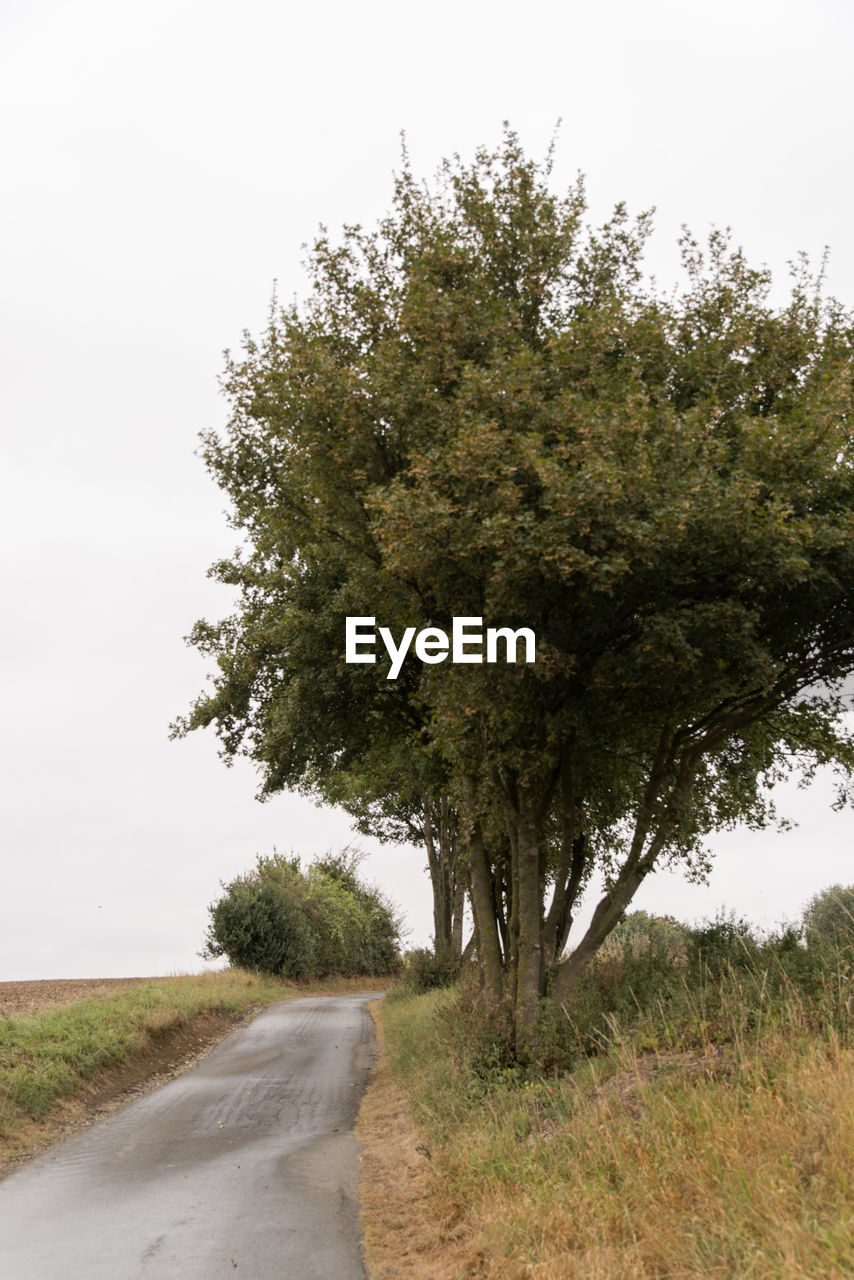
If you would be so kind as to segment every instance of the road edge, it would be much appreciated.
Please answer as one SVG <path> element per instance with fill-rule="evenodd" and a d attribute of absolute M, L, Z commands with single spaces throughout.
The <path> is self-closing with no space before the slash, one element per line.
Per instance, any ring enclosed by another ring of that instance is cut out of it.
<path fill-rule="evenodd" d="M 472 1273 L 473 1257 L 465 1237 L 442 1217 L 435 1192 L 435 1175 L 430 1151 L 424 1136 L 413 1119 L 409 1099 L 396 1084 L 385 1048 L 382 1020 L 382 1001 L 373 1001 L 368 1007 L 375 1026 L 379 1054 L 363 1097 L 355 1129 L 359 1150 L 359 1195 L 365 1266 L 370 1280 L 454 1280 Z"/>

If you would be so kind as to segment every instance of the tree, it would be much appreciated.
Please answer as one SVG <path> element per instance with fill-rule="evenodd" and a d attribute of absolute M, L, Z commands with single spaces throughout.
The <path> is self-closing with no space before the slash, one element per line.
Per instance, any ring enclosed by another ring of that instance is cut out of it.
<path fill-rule="evenodd" d="M 349 227 L 336 247 L 321 235 L 310 258 L 314 292 L 303 308 L 272 309 L 267 332 L 228 364 L 225 386 L 233 411 L 227 434 L 205 440 L 207 465 L 230 497 L 248 549 L 214 570 L 242 590 L 238 613 L 220 625 L 197 624 L 192 641 L 218 661 L 219 675 L 179 730 L 215 723 L 227 757 L 243 749 L 264 768 L 264 790 L 357 777 L 369 752 L 426 751 L 440 763 L 448 803 L 458 815 L 484 984 L 493 998 L 510 998 L 521 1052 L 545 991 L 566 994 L 656 865 L 676 860 L 702 875 L 706 835 L 739 820 L 762 826 L 774 817 L 768 789 L 788 772 L 832 762 L 848 777 L 854 753 L 844 722 L 843 681 L 854 665 L 854 460 L 852 456 L 852 321 L 799 263 L 786 304 L 771 305 L 769 272 L 751 268 L 720 232 L 702 249 L 686 234 L 681 245 L 688 284 L 681 296 L 662 297 L 642 281 L 641 262 L 651 218 L 630 219 L 622 205 L 599 232 L 584 231 L 581 183 L 560 199 L 549 188 L 550 165 L 529 161 L 509 129 L 497 151 L 444 163 L 434 188 L 416 184 L 405 162 L 390 215 L 373 234 Z M 343 660 L 344 617 L 379 614 L 396 635 L 406 626 L 450 628 L 453 616 L 482 617 L 486 626 L 530 627 L 538 638 L 534 665 L 424 665 L 407 659 L 397 680 L 387 680 L 388 662 L 350 667 Z M 580 894 L 598 864 L 608 877 L 591 925 L 568 957 L 563 954 Z"/>

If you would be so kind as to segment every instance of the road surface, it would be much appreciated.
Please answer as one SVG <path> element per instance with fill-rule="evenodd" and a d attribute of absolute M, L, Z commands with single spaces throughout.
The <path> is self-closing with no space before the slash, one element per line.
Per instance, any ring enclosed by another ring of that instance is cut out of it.
<path fill-rule="evenodd" d="M 374 994 L 297 999 L 276 1004 L 222 1042 L 194 1068 L 0 1181 L 0 1277 L 4 1280 L 243 1280 L 363 1280 L 366 1274 L 362 1261 L 357 1186 L 358 1153 L 352 1126 L 376 1051 L 373 1024 L 365 1004 Z"/>

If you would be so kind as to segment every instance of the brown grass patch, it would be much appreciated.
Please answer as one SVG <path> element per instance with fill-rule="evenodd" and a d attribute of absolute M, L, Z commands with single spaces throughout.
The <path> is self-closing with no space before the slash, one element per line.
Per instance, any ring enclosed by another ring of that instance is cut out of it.
<path fill-rule="evenodd" d="M 442 1215 L 430 1150 L 422 1133 L 412 1121 L 408 1099 L 395 1084 L 384 1049 L 381 1008 L 375 1003 L 369 1007 L 376 1026 L 380 1049 L 380 1057 L 361 1105 L 356 1133 L 360 1148 L 359 1188 L 366 1263 L 371 1280 L 453 1280 L 477 1273 L 477 1262 L 459 1225 Z"/>
<path fill-rule="evenodd" d="M 854 1052 L 831 1027 L 807 1028 L 795 1007 L 787 1023 L 725 1044 L 709 1043 L 655 1053 L 637 1050 L 626 1035 L 608 1052 L 561 1076 L 519 1078 L 495 1071 L 484 1080 L 454 1057 L 440 998 L 430 993 L 396 1001 L 383 1010 L 389 1060 L 404 1096 L 383 1087 L 377 1105 L 387 1096 L 387 1135 L 379 1128 L 379 1184 L 372 1188 L 373 1168 L 362 1178 L 368 1258 L 372 1277 L 453 1280 L 474 1275 L 500 1280 L 831 1280 L 854 1277 Z M 427 1134 L 400 1146 L 400 1133 L 412 1130 L 407 1103 Z M 427 1171 L 411 1158 L 422 1144 L 434 1147 Z"/>

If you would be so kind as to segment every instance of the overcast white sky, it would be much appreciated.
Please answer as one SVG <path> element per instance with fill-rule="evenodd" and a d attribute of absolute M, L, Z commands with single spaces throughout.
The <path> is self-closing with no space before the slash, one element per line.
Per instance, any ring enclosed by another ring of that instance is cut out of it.
<path fill-rule="evenodd" d="M 181 640 L 195 619 L 227 611 L 224 589 L 205 580 L 206 566 L 233 545 L 218 492 L 194 454 L 199 430 L 223 426 L 227 407 L 216 391 L 222 350 L 263 325 L 274 278 L 284 299 L 304 291 L 300 248 L 320 224 L 371 223 L 387 209 L 403 128 L 416 172 L 429 175 L 444 155 L 496 142 L 507 118 L 532 153 L 543 154 L 559 117 L 563 119 L 554 178 L 562 186 L 584 171 L 596 220 L 623 198 L 635 212 L 655 204 L 657 232 L 648 265 L 665 281 L 674 277 L 679 226 L 731 225 L 750 258 L 780 272 L 799 249 L 817 257 L 830 245 L 829 285 L 845 302 L 854 303 L 852 211 L 852 8 L 841 0 L 608 3 L 381 3 L 305 5 L 259 0 L 240 3 L 0 0 L 0 426 L 3 435 L 2 522 L 0 979 L 141 975 L 196 970 L 208 904 L 227 880 L 275 846 L 311 857 L 352 838 L 346 816 L 288 795 L 259 806 L 252 770 L 221 765 L 212 735 L 168 743 L 167 725 L 202 688 L 206 665 Z M 717 865 L 708 889 L 665 875 L 650 880 L 635 904 L 692 920 L 725 903 L 764 925 L 796 916 L 806 898 L 829 882 L 851 882 L 854 817 L 830 812 L 826 783 L 782 804 L 801 824 L 794 834 L 736 833 L 716 841 Z M 420 852 L 365 843 L 368 872 L 403 906 L 417 944 L 430 932 L 430 894 Z"/>

